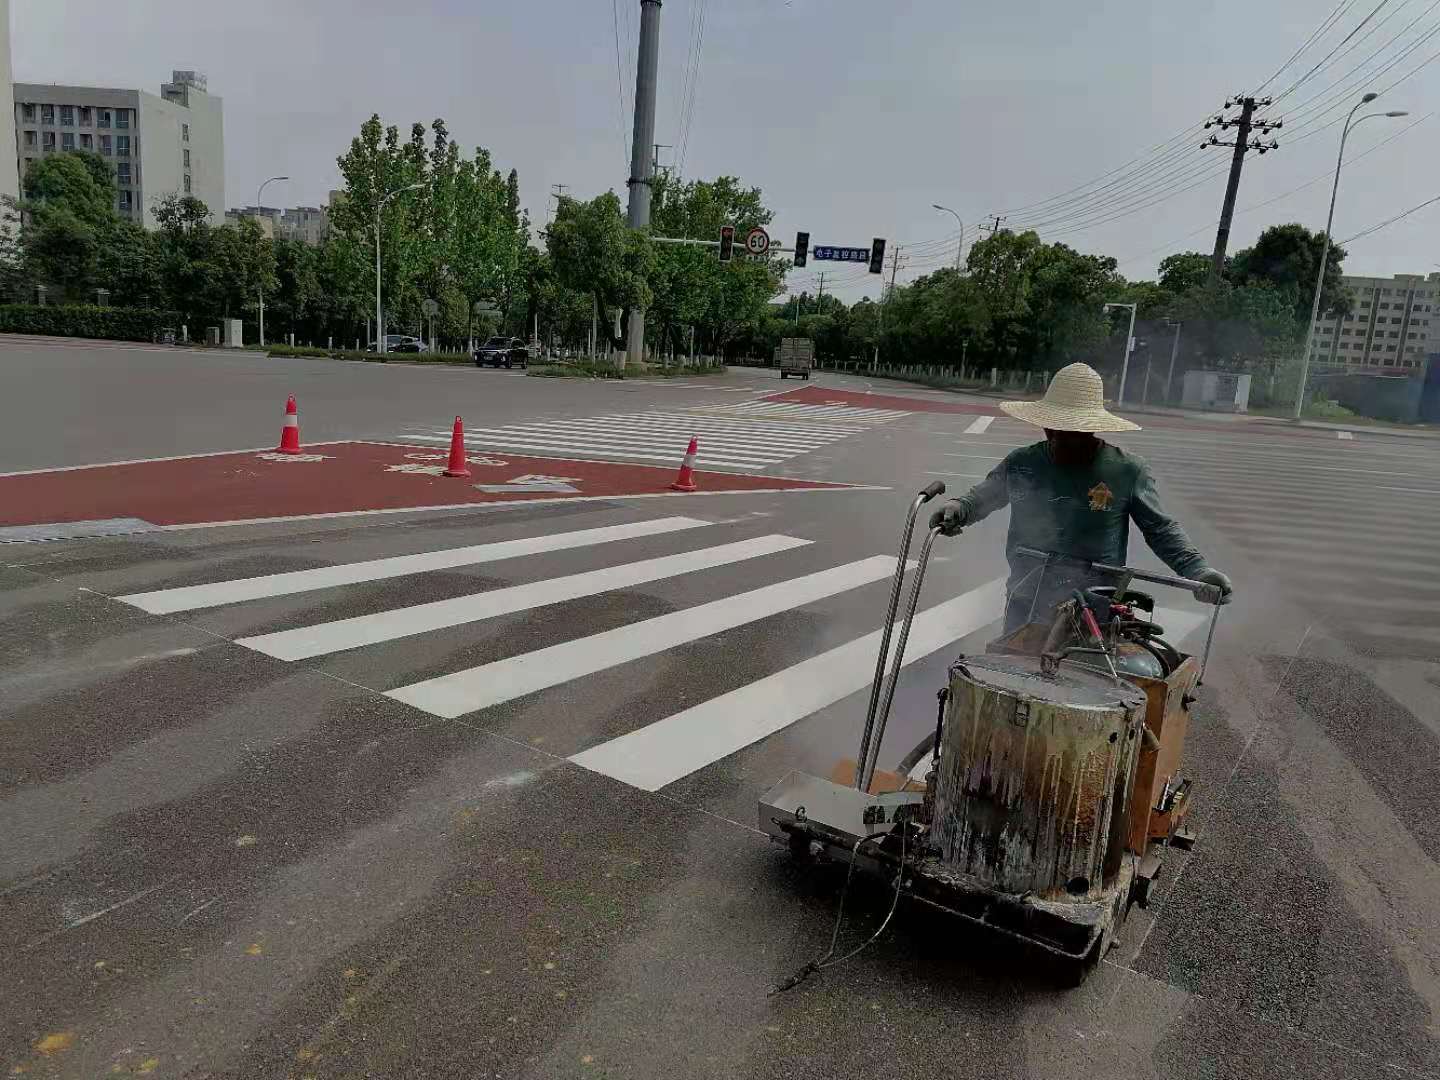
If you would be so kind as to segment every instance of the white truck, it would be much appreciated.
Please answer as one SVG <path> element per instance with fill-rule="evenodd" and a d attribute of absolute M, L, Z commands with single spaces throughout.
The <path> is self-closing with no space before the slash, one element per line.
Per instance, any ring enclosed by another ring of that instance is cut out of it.
<path fill-rule="evenodd" d="M 792 338 L 782 338 L 775 352 L 775 359 L 782 380 L 791 375 L 796 375 L 808 381 L 813 364 L 814 352 L 813 341 L 808 338 Z"/>

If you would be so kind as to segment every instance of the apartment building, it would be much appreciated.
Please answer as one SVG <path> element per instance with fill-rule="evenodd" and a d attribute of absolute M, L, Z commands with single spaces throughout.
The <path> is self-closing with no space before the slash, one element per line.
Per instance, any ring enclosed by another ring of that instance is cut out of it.
<path fill-rule="evenodd" d="M 213 225 L 221 223 L 225 207 L 223 99 L 209 94 L 204 76 L 194 71 L 176 71 L 157 95 L 134 89 L 13 83 L 13 110 L 19 175 L 46 153 L 90 150 L 109 160 L 115 168 L 118 213 L 153 229 L 158 226 L 153 211 L 167 194 L 193 195 L 207 205 Z"/>
<path fill-rule="evenodd" d="M 266 238 L 279 238 L 298 241 L 318 247 L 328 235 L 328 214 L 322 207 L 299 207 L 286 209 L 262 206 L 247 206 L 243 208 L 232 208 L 225 213 L 226 225 L 236 225 L 242 220 L 248 218 L 256 220 Z"/>
<path fill-rule="evenodd" d="M 1325 316 L 1317 324 L 1310 362 L 1352 369 L 1406 371 L 1425 368 L 1430 352 L 1440 350 L 1440 322 L 1431 322 L 1440 317 L 1440 272 L 1427 275 L 1400 274 L 1390 278 L 1344 276 L 1342 280 L 1352 297 L 1352 312 L 1340 319 Z"/>

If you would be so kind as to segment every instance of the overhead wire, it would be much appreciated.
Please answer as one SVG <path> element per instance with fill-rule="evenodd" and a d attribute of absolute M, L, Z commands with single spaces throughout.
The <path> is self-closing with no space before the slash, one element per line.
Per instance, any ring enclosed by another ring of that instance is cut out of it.
<path fill-rule="evenodd" d="M 1257 96 L 1281 74 L 1321 36 L 1352 6 L 1355 0 L 1342 0 L 1323 22 L 1311 34 L 1272 75 L 1253 90 L 1251 96 Z"/>
<path fill-rule="evenodd" d="M 1162 151 L 1150 161 L 1143 156 L 1133 161 L 1146 161 L 1144 170 L 1111 170 L 1109 182 L 1095 187 L 1095 181 L 1071 190 L 1079 194 L 1056 196 L 1030 206 L 1037 209 L 1029 218 L 1011 223 L 1013 228 L 1052 232 L 1062 228 L 1071 233 L 1151 208 L 1226 172 L 1227 163 L 1187 161 L 1186 148 L 1178 142 L 1186 132 L 1154 149 Z M 1393 45 L 1436 6 L 1440 6 L 1439 0 L 1342 78 L 1373 77 L 1392 68 L 1429 37 L 1423 36 L 1375 72 L 1363 75 L 1363 68 Z M 1317 114 L 1298 126 L 1300 131 L 1320 121 L 1329 110 L 1337 108 L 1345 93 L 1331 95 L 1334 85 L 1301 103 L 1304 112 Z M 1344 53 L 1337 54 L 1338 45 L 1289 88 L 1293 90 Z M 1356 47 L 1368 34 L 1356 39 L 1356 35 L 1390 0 L 1373 7 L 1362 22 L 1348 33 L 1340 44 L 1353 41 Z M 1343 2 L 1306 42 L 1312 46 L 1351 4 Z M 1306 48 L 1302 45 L 1267 83 L 1284 71 Z M 1373 33 L 1389 16 L 1370 29 Z M 1203 129 L 1197 125 L 1190 133 Z"/>
<path fill-rule="evenodd" d="M 623 66 L 620 38 L 620 19 L 618 5 L 620 0 L 612 0 L 612 22 L 614 33 L 617 85 L 619 109 L 618 124 L 618 133 L 620 137 L 626 171 L 630 165 L 630 156 L 629 141 L 625 133 L 624 119 L 627 111 L 624 87 Z"/>
<path fill-rule="evenodd" d="M 1282 100 L 1319 71 L 1327 61 L 1331 59 L 1340 48 L 1350 41 L 1382 10 L 1392 2 L 1392 0 L 1379 0 L 1375 7 L 1366 15 L 1364 19 L 1323 58 L 1288 88 L 1274 97 L 1276 102 Z"/>
<path fill-rule="evenodd" d="M 1328 170 L 1307 181 L 1280 194 L 1235 210 L 1236 217 L 1284 200 L 1316 184 L 1333 178 L 1333 170 Z M 1177 239 L 1119 261 L 1118 265 L 1124 266 L 1163 251 L 1173 251 L 1191 237 L 1208 231 L 1219 225 L 1217 220 L 1206 223 Z M 1347 163 L 1352 164 L 1375 152 L 1404 135 L 1416 126 L 1436 115 L 1432 112 L 1417 119 L 1403 128 L 1351 158 L 1347 159 Z"/>
<path fill-rule="evenodd" d="M 688 90 L 688 98 L 684 106 L 680 152 L 677 161 L 679 170 L 683 173 L 688 154 L 688 148 L 698 94 L 699 76 L 703 58 L 704 40 L 708 11 L 708 0 L 692 0 L 696 4 L 697 16 L 694 52 Z"/>
<path fill-rule="evenodd" d="M 1399 221 L 1409 217 L 1420 210 L 1440 201 L 1440 195 L 1437 195 L 1413 207 L 1365 229 L 1339 242 L 1339 246 L 1345 246 L 1357 240 L 1371 235 Z"/>

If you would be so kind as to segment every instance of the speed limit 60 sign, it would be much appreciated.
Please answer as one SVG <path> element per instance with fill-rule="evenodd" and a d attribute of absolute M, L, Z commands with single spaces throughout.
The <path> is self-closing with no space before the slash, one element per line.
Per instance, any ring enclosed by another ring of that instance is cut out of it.
<path fill-rule="evenodd" d="M 767 253 L 770 245 L 770 238 L 767 232 L 761 227 L 755 227 L 748 232 L 745 239 L 745 249 L 752 256 L 762 256 Z"/>

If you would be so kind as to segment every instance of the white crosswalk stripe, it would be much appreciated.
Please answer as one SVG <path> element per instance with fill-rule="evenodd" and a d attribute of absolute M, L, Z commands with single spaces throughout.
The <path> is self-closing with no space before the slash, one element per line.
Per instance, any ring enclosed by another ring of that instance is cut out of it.
<path fill-rule="evenodd" d="M 764 400 L 694 407 L 693 412 L 813 421 L 825 423 L 876 424 L 911 415 L 908 411 L 850 406 L 845 404 L 814 405 L 789 402 Z"/>
<path fill-rule="evenodd" d="M 276 597 L 442 569 L 470 566 L 526 555 L 550 552 L 673 532 L 705 526 L 709 522 L 685 517 L 674 517 L 596 528 L 402 556 L 120 596 L 119 600 L 156 615 L 202 609 L 266 597 Z"/>
<path fill-rule="evenodd" d="M 877 630 L 762 679 L 570 757 L 573 763 L 652 792 L 688 775 L 864 688 L 871 680 L 882 631 Z M 906 650 L 907 663 L 921 658 L 988 624 L 1004 606 L 1004 582 L 997 580 L 919 613 L 914 620 Z"/>
<path fill-rule="evenodd" d="M 475 450 L 676 463 L 692 435 L 699 438 L 699 466 L 748 470 L 760 469 L 873 429 L 876 425 L 908 414 L 899 411 L 855 408 L 844 406 L 812 406 L 770 402 L 744 402 L 727 405 L 544 420 L 502 426 L 466 429 L 467 447 Z M 402 437 L 413 440 L 447 445 L 452 435 L 445 429 L 429 429 Z"/>
<path fill-rule="evenodd" d="M 652 617 L 410 683 L 372 673 L 366 683 L 390 698 L 440 718 L 453 719 L 600 674 L 888 580 L 895 569 L 893 557 L 879 554 L 775 580 L 764 557 L 808 547 L 812 540 L 784 535 L 763 535 L 694 550 L 609 565 L 440 600 L 238 638 L 235 643 L 284 661 L 314 659 L 723 567 L 752 561 L 769 582 L 736 593 L 715 578 L 722 595 Z M 663 788 L 864 689 L 870 678 L 881 633 L 875 631 L 572 755 L 572 763 L 646 790 Z M 310 593 L 565 550 L 618 551 L 617 541 L 674 536 L 714 523 L 683 517 L 670 517 L 352 562 L 325 567 L 138 592 L 120 598 L 149 613 L 174 614 Z M 1004 582 L 995 580 L 920 612 L 912 629 L 906 662 L 919 660 L 992 623 L 1004 606 Z M 1205 624 L 1204 614 L 1186 608 L 1155 612 L 1175 644 Z"/>
<path fill-rule="evenodd" d="M 283 660 L 299 660 L 393 640 L 625 588 L 682 574 L 726 565 L 807 545 L 813 541 L 779 535 L 769 535 L 724 545 L 470 595 L 241 639 L 236 643 Z"/>
<path fill-rule="evenodd" d="M 896 567 L 893 557 L 878 556 L 786 581 L 583 638 L 389 691 L 389 696 L 438 716 L 452 718 L 730 629 L 890 576 Z"/>

